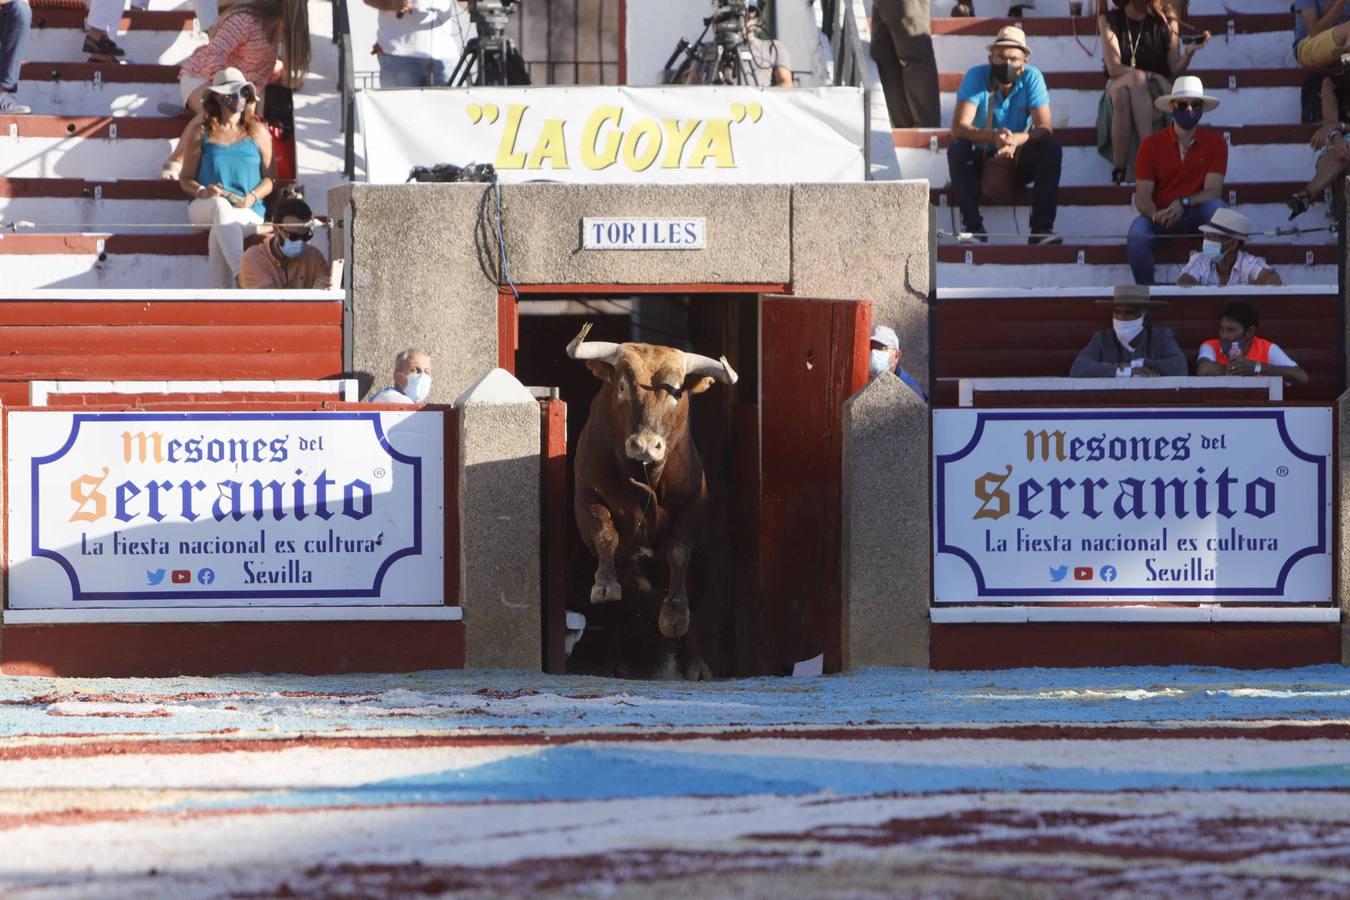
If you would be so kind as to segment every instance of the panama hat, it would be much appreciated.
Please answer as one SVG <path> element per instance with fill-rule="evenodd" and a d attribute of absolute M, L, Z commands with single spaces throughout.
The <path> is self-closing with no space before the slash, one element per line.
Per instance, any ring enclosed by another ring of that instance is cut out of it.
<path fill-rule="evenodd" d="M 1096 304 L 1110 307 L 1129 306 L 1144 308 L 1156 308 L 1168 306 L 1168 301 L 1151 298 L 1150 291 L 1147 285 L 1128 284 L 1115 286 L 1113 298 L 1109 300 L 1096 300 Z"/>
<path fill-rule="evenodd" d="M 1199 99 L 1204 101 L 1204 109 L 1207 113 L 1218 107 L 1220 103 L 1218 99 L 1211 96 L 1205 95 L 1203 85 L 1199 77 L 1188 75 L 1178 77 L 1175 81 L 1172 92 L 1158 97 L 1155 101 L 1155 107 L 1159 110 L 1165 112 L 1170 111 L 1170 104 L 1175 100 L 1190 100 Z"/>
<path fill-rule="evenodd" d="M 991 51 L 998 47 L 1014 47 L 1022 50 L 1027 56 L 1031 56 L 1031 50 L 1027 45 L 1024 30 L 1015 26 L 1005 26 L 999 30 L 993 43 L 987 45 L 987 49 Z"/>
<path fill-rule="evenodd" d="M 237 93 L 246 86 L 252 86 L 239 69 L 234 67 L 228 67 L 217 72 L 211 81 L 209 90 L 218 94 L 226 95 Z"/>
<path fill-rule="evenodd" d="M 1236 238 L 1245 241 L 1250 239 L 1251 222 L 1247 217 L 1233 210 L 1225 208 L 1219 208 L 1214 214 L 1209 222 L 1200 226 L 1199 230 L 1203 233 L 1210 234 L 1223 239 Z"/>

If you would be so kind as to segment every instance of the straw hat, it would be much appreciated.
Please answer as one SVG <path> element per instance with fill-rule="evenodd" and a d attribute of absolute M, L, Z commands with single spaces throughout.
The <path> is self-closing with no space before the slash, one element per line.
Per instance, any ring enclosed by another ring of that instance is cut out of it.
<path fill-rule="evenodd" d="M 1251 222 L 1247 217 L 1233 210 L 1226 208 L 1219 208 L 1214 214 L 1209 222 L 1200 226 L 1199 231 L 1223 239 L 1237 238 L 1245 242 L 1250 239 Z"/>
<path fill-rule="evenodd" d="M 999 30 L 993 43 L 986 46 L 990 52 L 999 47 L 1012 47 L 1022 50 L 1027 56 L 1031 56 L 1031 49 L 1027 46 L 1025 33 L 1022 29 L 1015 26 L 1005 26 Z"/>
<path fill-rule="evenodd" d="M 1142 308 L 1152 308 L 1167 307 L 1168 301 L 1151 298 L 1150 291 L 1148 285 L 1127 284 L 1115 286 L 1113 298 L 1109 300 L 1095 300 L 1096 304 L 1110 307 L 1125 306 L 1130 306 Z"/>
<path fill-rule="evenodd" d="M 1205 94 L 1203 85 L 1199 77 L 1189 75 L 1179 76 L 1175 81 L 1172 92 L 1158 97 L 1155 101 L 1155 107 L 1160 111 L 1169 112 L 1171 103 L 1175 100 L 1192 100 L 1199 99 L 1204 101 L 1204 111 L 1209 112 L 1221 105 L 1218 99 Z"/>
<path fill-rule="evenodd" d="M 250 83 L 239 69 L 234 67 L 228 67 L 219 71 L 212 79 L 209 90 L 218 94 L 225 95 L 237 93 L 246 86 L 251 87 Z"/>

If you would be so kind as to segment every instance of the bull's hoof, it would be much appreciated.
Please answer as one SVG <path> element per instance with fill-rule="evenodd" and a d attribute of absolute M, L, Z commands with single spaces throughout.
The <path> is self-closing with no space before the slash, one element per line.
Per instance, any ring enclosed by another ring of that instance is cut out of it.
<path fill-rule="evenodd" d="M 669 638 L 682 638 L 688 630 L 690 622 L 690 615 L 687 603 L 676 604 L 669 602 L 664 602 L 661 607 L 659 618 L 659 627 L 662 634 Z"/>
<path fill-rule="evenodd" d="M 592 588 L 590 599 L 593 604 L 618 601 L 622 598 L 622 591 L 618 581 L 603 582 L 598 580 Z"/>
<path fill-rule="evenodd" d="M 691 681 L 709 681 L 713 680 L 713 675 L 709 667 L 702 658 L 690 660 L 687 664 L 685 670 L 685 679 Z"/>

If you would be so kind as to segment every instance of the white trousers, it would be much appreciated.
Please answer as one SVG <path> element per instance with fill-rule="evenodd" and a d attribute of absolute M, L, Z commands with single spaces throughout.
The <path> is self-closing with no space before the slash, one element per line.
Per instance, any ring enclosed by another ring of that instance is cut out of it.
<path fill-rule="evenodd" d="M 100 30 L 115 40 L 119 34 L 119 27 L 124 7 L 124 0 L 89 0 L 85 27 Z"/>
<path fill-rule="evenodd" d="M 193 225 L 210 227 L 209 250 L 209 265 L 212 288 L 238 288 L 237 279 L 245 238 L 253 235 L 263 219 L 251 209 L 238 209 L 221 197 L 192 199 L 188 207 L 188 218 Z"/>
<path fill-rule="evenodd" d="M 219 15 L 219 0 L 191 0 L 202 33 L 208 30 L 217 22 Z"/>

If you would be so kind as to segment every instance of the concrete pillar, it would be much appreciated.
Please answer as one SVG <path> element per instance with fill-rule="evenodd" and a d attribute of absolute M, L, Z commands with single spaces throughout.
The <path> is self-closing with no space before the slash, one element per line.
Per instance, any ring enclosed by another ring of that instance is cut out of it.
<path fill-rule="evenodd" d="M 846 402 L 844 411 L 843 488 L 844 668 L 875 666 L 929 667 L 929 609 L 931 594 L 931 558 L 929 452 L 929 406 L 895 375 L 886 373 L 873 379 Z"/>
<path fill-rule="evenodd" d="M 495 368 L 472 385 L 455 402 L 459 423 L 459 502 L 461 565 L 461 596 L 466 632 L 466 668 L 486 667 L 540 670 L 542 665 L 540 538 L 541 518 L 540 483 L 540 410 L 537 402 L 522 384 L 505 370 Z"/>
<path fill-rule="evenodd" d="M 1340 497 L 1339 516 L 1336 526 L 1338 531 L 1340 553 L 1336 563 L 1339 569 L 1339 600 L 1341 612 L 1341 660 L 1343 665 L 1350 666 L 1350 390 L 1338 397 L 1337 420 L 1338 436 L 1337 489 Z"/>

